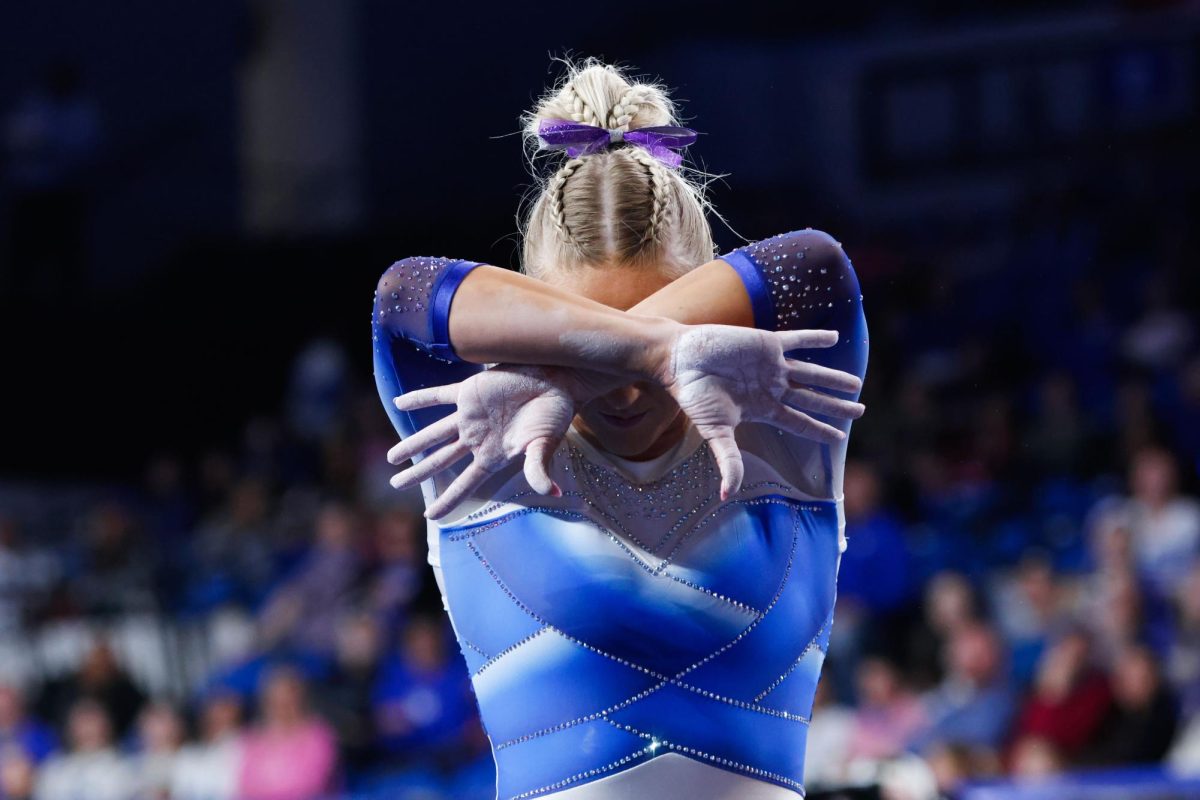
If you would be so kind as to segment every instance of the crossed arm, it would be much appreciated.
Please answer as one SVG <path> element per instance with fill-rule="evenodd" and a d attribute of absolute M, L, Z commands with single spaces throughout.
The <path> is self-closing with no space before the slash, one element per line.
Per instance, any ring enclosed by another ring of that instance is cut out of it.
<path fill-rule="evenodd" d="M 396 399 L 396 408 L 411 410 L 437 404 L 455 404 L 456 412 L 406 438 L 388 454 L 394 464 L 424 453 L 425 457 L 392 479 L 395 486 L 411 485 L 447 469 L 470 453 L 472 462 L 425 512 L 429 518 L 441 517 L 493 473 L 524 453 L 526 478 L 535 490 L 552 495 L 559 490 L 548 473 L 549 459 L 581 404 L 618 386 L 636 381 L 654 381 L 668 390 L 710 444 L 722 475 L 722 496 L 727 496 L 740 486 L 743 463 L 732 433 L 742 421 L 762 421 L 804 438 L 832 444 L 845 437 L 842 431 L 808 415 L 812 412 L 839 419 L 857 419 L 864 407 L 850 399 L 835 397 L 824 389 L 855 397 L 861 386 L 860 377 L 783 355 L 797 348 L 827 348 L 838 343 L 838 333 L 827 330 L 766 330 L 755 327 L 755 310 L 740 274 L 727 261 L 718 258 L 684 275 L 625 312 L 522 275 L 485 265 L 474 268 L 456 289 L 448 316 L 448 337 L 458 358 L 469 362 L 501 364 L 451 385 L 414 390 Z"/>

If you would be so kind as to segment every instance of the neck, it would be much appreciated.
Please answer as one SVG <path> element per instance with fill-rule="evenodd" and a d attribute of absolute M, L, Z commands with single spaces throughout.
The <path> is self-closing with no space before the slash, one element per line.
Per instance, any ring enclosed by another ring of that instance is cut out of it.
<path fill-rule="evenodd" d="M 636 462 L 648 461 L 662 455 L 667 452 L 681 440 L 687 427 L 688 421 L 687 415 L 680 411 L 672 421 L 670 425 L 644 450 L 634 455 L 626 455 L 614 454 L 623 459 Z M 585 426 L 579 425 L 577 429 L 581 436 L 596 448 L 605 452 L 611 452 L 593 432 Z"/>

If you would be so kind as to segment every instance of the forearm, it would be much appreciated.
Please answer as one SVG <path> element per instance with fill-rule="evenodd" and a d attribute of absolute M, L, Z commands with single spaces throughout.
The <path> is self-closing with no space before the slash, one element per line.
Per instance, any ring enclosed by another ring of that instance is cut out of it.
<path fill-rule="evenodd" d="M 663 315 L 643 313 L 630 314 L 523 275 L 490 266 L 479 266 L 465 278 L 455 294 L 449 315 L 449 335 L 459 358 L 478 363 L 498 362 L 582 368 L 633 379 L 653 378 L 660 369 L 679 324 Z"/>
<path fill-rule="evenodd" d="M 735 270 L 725 261 L 716 259 L 685 274 L 629 309 L 631 314 L 668 318 L 685 325 L 718 324 L 751 327 L 755 324 L 750 300 L 743 283 Z"/>

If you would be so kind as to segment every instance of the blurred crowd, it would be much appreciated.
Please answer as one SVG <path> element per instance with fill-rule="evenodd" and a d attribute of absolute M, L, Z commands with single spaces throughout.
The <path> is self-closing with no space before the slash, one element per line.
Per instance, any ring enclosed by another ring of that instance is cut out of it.
<path fill-rule="evenodd" d="M 862 279 L 873 340 L 864 417 L 856 426 L 844 486 L 849 547 L 841 566 L 837 622 L 811 728 L 807 773 L 813 787 L 882 782 L 896 799 L 953 796 L 970 781 L 994 777 L 1034 778 L 1077 769 L 1163 763 L 1184 774 L 1200 773 L 1200 363 L 1197 345 L 1197 198 L 1183 190 L 1169 207 L 1157 195 L 1172 177 L 1117 167 L 1103 179 L 1108 190 L 1038 188 L 1002 230 L 966 239 L 943 232 L 901 246 L 849 231 L 842 237 Z M 304 800 L 347 793 L 363 797 L 490 798 L 493 769 L 468 682 L 427 565 L 419 496 L 391 490 L 385 454 L 395 439 L 368 377 L 365 332 L 357 350 L 318 340 L 299 351 L 279 414 L 251 419 L 236 439 L 195 457 L 166 454 L 151 459 L 140 487 L 90 487 L 64 495 L 44 486 L 4 487 L 0 531 L 0 799 Z"/>

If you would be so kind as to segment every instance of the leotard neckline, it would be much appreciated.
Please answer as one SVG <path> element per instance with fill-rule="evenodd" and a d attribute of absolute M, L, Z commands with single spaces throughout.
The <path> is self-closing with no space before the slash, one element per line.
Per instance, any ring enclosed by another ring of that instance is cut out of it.
<path fill-rule="evenodd" d="M 705 442 L 694 425 L 689 420 L 683 435 L 675 445 L 663 454 L 649 460 L 637 461 L 626 459 L 595 447 L 578 431 L 573 422 L 567 431 L 565 437 L 568 442 L 582 451 L 587 459 L 593 463 L 611 467 L 627 479 L 636 484 L 645 484 L 661 478 L 693 454 Z"/>

